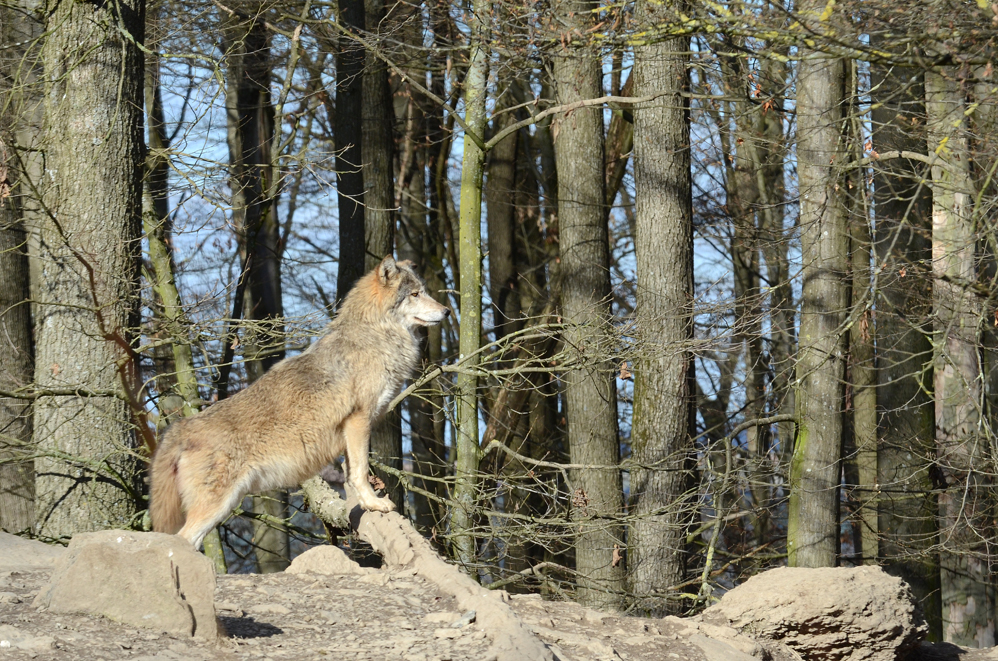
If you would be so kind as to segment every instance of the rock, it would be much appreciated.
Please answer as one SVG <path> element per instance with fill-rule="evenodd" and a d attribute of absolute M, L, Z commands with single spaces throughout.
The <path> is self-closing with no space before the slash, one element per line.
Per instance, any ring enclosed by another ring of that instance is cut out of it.
<path fill-rule="evenodd" d="M 374 569 L 362 567 L 354 561 L 340 548 L 326 545 L 312 548 L 295 558 L 285 572 L 291 574 L 302 574 L 307 573 L 327 575 L 352 575 L 373 573 Z"/>
<path fill-rule="evenodd" d="M 757 657 L 752 656 L 736 649 L 723 641 L 717 640 L 698 633 L 690 636 L 688 639 L 702 651 L 707 661 L 757 661 Z"/>
<path fill-rule="evenodd" d="M 778 568 L 757 575 L 724 595 L 720 601 L 702 614 L 701 619 L 704 623 L 732 627 L 757 639 L 782 642 L 805 658 L 833 661 L 894 661 L 916 647 L 928 630 L 916 606 L 910 589 L 901 579 L 887 575 L 880 567 L 866 566 L 854 568 Z"/>
<path fill-rule="evenodd" d="M 741 633 L 732 627 L 704 622 L 697 618 L 681 618 L 674 616 L 668 616 L 662 619 L 680 630 L 685 629 L 692 642 L 699 640 L 696 636 L 720 642 L 728 649 L 733 648 L 743 656 L 734 658 L 750 657 L 758 659 L 765 659 L 771 656 L 769 651 L 752 638 Z M 782 648 L 784 646 L 770 643 L 772 647 Z M 710 656 L 710 652 L 705 649 L 704 653 Z M 703 650 L 704 645 L 697 643 Z"/>
<path fill-rule="evenodd" d="M 53 612 L 98 614 L 119 622 L 175 634 L 214 640 L 219 634 L 214 607 L 215 575 L 212 563 L 180 537 L 165 534 L 112 530 L 75 535 L 66 553 L 59 560 L 51 580 L 40 592 L 34 603 L 34 607 L 44 607 Z"/>
<path fill-rule="evenodd" d="M 45 544 L 35 540 L 26 539 L 0 531 L 0 572 L 23 571 L 52 570 L 56 560 L 66 551 L 64 547 Z"/>
<path fill-rule="evenodd" d="M 19 630 L 12 626 L 4 625 L 0 625 L 0 648 L 12 648 L 19 649 L 31 652 L 38 652 L 50 650 L 54 647 L 55 639 L 49 636 L 33 636 Z"/>
<path fill-rule="evenodd" d="M 462 628 L 476 621 L 477 614 L 476 611 L 472 610 L 465 613 L 458 619 L 449 625 L 453 628 Z"/>

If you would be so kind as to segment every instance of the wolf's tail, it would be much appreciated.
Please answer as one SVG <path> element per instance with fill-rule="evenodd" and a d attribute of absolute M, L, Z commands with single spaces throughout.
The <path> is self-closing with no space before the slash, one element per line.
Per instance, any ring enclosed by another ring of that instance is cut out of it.
<path fill-rule="evenodd" d="M 175 534 L 181 529 L 185 521 L 178 485 L 177 469 L 183 445 L 168 434 L 163 439 L 154 456 L 151 468 L 150 513 L 154 531 Z"/>

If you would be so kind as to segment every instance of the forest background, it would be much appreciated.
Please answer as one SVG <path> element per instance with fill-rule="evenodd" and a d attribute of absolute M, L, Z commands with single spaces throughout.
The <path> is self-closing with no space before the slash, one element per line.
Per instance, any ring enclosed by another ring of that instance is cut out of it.
<path fill-rule="evenodd" d="M 414 260 L 433 294 L 458 314 L 422 336 L 424 364 L 373 436 L 374 481 L 439 548 L 484 584 L 637 613 L 690 612 L 767 567 L 878 564 L 910 582 L 936 639 L 982 647 L 996 643 L 998 251 L 995 232 L 998 90 L 993 68 L 998 6 L 986 1 L 780 1 L 408 0 L 187 0 L 1 0 L 0 28 L 0 529 L 63 544 L 76 532 L 115 527 L 147 528 L 147 462 L 165 425 L 243 389 L 281 358 L 307 349 L 354 281 L 388 253 Z M 205 544 L 220 571 L 279 571 L 302 549 L 329 537 L 299 491 L 250 496 Z"/>

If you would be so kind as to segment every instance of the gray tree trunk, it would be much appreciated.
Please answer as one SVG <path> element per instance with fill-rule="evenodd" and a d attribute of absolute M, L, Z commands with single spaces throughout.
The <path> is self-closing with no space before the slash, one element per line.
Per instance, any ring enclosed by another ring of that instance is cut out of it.
<path fill-rule="evenodd" d="M 36 461 L 36 523 L 39 534 L 62 538 L 83 531 L 130 526 L 139 500 L 138 468 L 134 456 L 136 437 L 127 400 L 134 385 L 133 362 L 126 359 L 138 320 L 143 150 L 143 54 L 135 42 L 143 42 L 145 1 L 127 0 L 115 5 L 59 2 L 48 16 L 48 32 L 43 50 L 46 91 L 46 204 L 52 215 L 41 228 L 39 254 L 42 265 L 38 292 L 35 381 L 40 389 L 87 390 L 96 396 L 44 396 L 35 403 L 34 424 L 39 450 L 49 453 Z"/>
<path fill-rule="evenodd" d="M 569 448 L 571 463 L 612 468 L 583 468 L 572 471 L 572 517 L 577 521 L 575 546 L 579 602 L 590 606 L 611 609 L 620 608 L 625 585 L 623 564 L 614 558 L 616 549 L 624 547 L 623 530 L 611 521 L 622 511 L 622 482 L 620 473 L 615 380 L 606 340 L 611 331 L 611 299 L 608 234 L 605 206 L 604 142 L 602 109 L 582 108 L 556 118 L 552 126 L 557 174 L 561 293 L 563 316 L 568 325 L 563 340 L 577 366 L 565 372 Z M 602 75 L 599 56 L 584 42 L 571 39 L 552 54 L 557 100 L 560 104 L 602 97 Z M 569 34 L 586 34 L 595 4 L 587 0 L 561 0 L 555 9 Z"/>
<path fill-rule="evenodd" d="M 844 380 L 848 330 L 843 326 L 847 315 L 849 287 L 849 236 L 839 169 L 845 161 L 843 134 L 844 61 L 802 50 L 797 83 L 798 161 L 802 263 L 802 295 L 796 394 L 796 438 L 790 470 L 790 494 L 787 542 L 789 565 L 801 567 L 835 567 L 839 548 L 838 492 L 843 425 Z"/>
<path fill-rule="evenodd" d="M 242 344 L 248 381 L 252 383 L 284 357 L 283 308 L 281 286 L 280 224 L 277 217 L 277 201 L 271 194 L 278 171 L 273 165 L 274 110 L 270 92 L 271 68 L 269 35 L 261 20 L 234 20 L 225 27 L 227 45 L 227 82 L 226 93 L 232 220 L 237 235 L 244 282 L 242 308 L 243 318 L 254 323 L 245 329 Z M 288 531 L 254 519 L 254 540 L 259 572 L 268 573 L 283 571 L 291 562 Z M 287 517 L 287 493 L 281 489 L 253 496 L 253 511 L 281 519 Z"/>
<path fill-rule="evenodd" d="M 694 361 L 688 345 L 692 338 L 693 264 L 692 192 L 688 101 L 682 95 L 688 91 L 687 71 L 689 38 L 683 37 L 634 48 L 634 96 L 665 94 L 660 99 L 634 108 L 634 175 L 636 195 L 635 244 L 637 272 L 636 319 L 641 348 L 635 366 L 632 450 L 634 460 L 643 467 L 631 471 L 631 493 L 636 517 L 631 527 L 628 558 L 631 584 L 640 611 L 655 614 L 679 610 L 682 606 L 674 601 L 671 609 L 666 600 L 669 588 L 682 583 L 687 575 L 687 530 L 696 508 L 691 500 Z M 663 11 L 662 6 L 646 1 L 639 3 L 637 21 L 650 26 Z"/>
<path fill-rule="evenodd" d="M 976 232 L 973 216 L 974 186 L 971 175 L 963 90 L 955 69 L 943 68 L 925 72 L 925 88 L 929 153 L 937 156 L 932 166 L 932 212 L 934 381 L 937 455 L 945 488 L 939 495 L 940 538 L 944 546 L 940 555 L 943 640 L 972 648 L 995 646 L 995 589 L 991 568 L 993 560 L 981 535 L 991 518 L 985 495 L 986 475 L 981 469 L 987 441 L 979 432 L 981 393 L 979 346 L 981 310 L 971 286 L 976 282 L 975 264 Z"/>
<path fill-rule="evenodd" d="M 929 625 L 929 640 L 942 641 L 941 609 L 938 556 L 927 551 L 935 543 L 936 501 L 928 468 L 934 459 L 934 411 L 932 397 L 932 345 L 929 338 L 932 294 L 931 265 L 931 199 L 928 188 L 920 183 L 923 165 L 902 158 L 880 163 L 873 178 L 876 221 L 875 251 L 877 264 L 883 265 L 878 274 L 876 323 L 878 432 L 877 469 L 879 490 L 875 495 L 878 511 L 879 561 L 889 573 L 902 577 L 911 587 Z M 927 138 L 910 119 L 924 117 L 924 95 L 921 79 L 913 70 L 871 66 L 871 81 L 877 103 L 872 111 L 874 149 L 881 153 L 898 149 L 924 153 Z"/>

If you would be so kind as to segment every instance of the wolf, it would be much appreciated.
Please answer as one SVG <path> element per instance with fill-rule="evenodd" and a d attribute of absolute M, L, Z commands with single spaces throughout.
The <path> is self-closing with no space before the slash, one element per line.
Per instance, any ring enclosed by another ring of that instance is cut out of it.
<path fill-rule="evenodd" d="M 440 323 L 451 310 L 429 296 L 411 261 L 396 261 L 390 255 L 354 285 L 322 336 L 302 354 L 282 360 L 248 388 L 192 417 L 175 422 L 166 431 L 151 464 L 150 513 L 155 531 L 179 534 L 198 549 L 206 535 L 249 493 L 294 486 L 316 474 L 321 468 L 345 453 L 348 477 L 363 509 L 386 512 L 395 507 L 388 498 L 379 498 L 368 481 L 370 429 L 413 372 L 420 356 L 416 328 Z"/>

